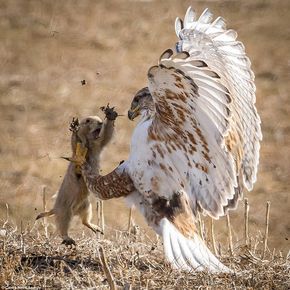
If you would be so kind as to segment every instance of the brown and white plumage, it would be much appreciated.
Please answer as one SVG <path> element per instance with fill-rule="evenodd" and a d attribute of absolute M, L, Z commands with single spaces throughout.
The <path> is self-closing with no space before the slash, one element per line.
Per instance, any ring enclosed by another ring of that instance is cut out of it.
<path fill-rule="evenodd" d="M 230 122 L 228 138 L 224 141 L 232 150 L 239 169 L 240 166 L 244 186 L 249 190 L 251 190 L 256 179 L 260 145 L 259 142 L 262 138 L 260 123 L 260 119 L 254 106 L 255 100 L 255 94 L 254 75 L 250 67 L 251 63 L 245 52 L 243 44 L 237 40 L 237 33 L 233 30 L 227 30 L 224 19 L 219 17 L 211 23 L 213 15 L 207 8 L 202 14 L 196 22 L 195 18 L 195 14 L 190 7 L 186 13 L 184 21 L 184 26 L 181 30 L 181 20 L 176 19 L 176 32 L 181 40 L 177 44 L 177 50 L 184 51 L 188 51 L 192 59 L 204 60 L 221 78 L 223 82 L 230 92 L 232 101 L 231 107 L 232 117 Z M 237 139 L 236 143 L 233 139 Z"/>
<path fill-rule="evenodd" d="M 250 191 L 256 179 L 261 135 L 260 120 L 255 107 L 255 88 L 250 63 L 245 54 L 243 45 L 236 41 L 236 33 L 232 30 L 226 30 L 224 20 L 220 17 L 212 22 L 212 14 L 206 9 L 197 21 L 193 10 L 189 8 L 183 21 L 176 19 L 176 32 L 179 39 L 175 52 L 168 50 L 160 57 L 159 64 L 150 68 L 148 72 L 148 87 L 139 91 L 132 103 L 128 116 L 132 119 L 141 113 L 141 118 L 133 133 L 129 158 L 115 170 L 115 177 L 127 175 L 131 179 L 127 183 L 127 188 L 134 185 L 135 189 L 130 194 L 119 186 L 119 197 L 121 192 L 139 208 L 150 225 L 163 237 L 165 254 L 175 268 L 190 270 L 230 271 L 227 267 L 221 264 L 207 248 L 196 233 L 194 224 L 197 211 L 201 210 L 215 218 L 224 215 L 225 209 L 235 207 L 240 194 L 245 186 Z M 102 180 L 109 186 L 112 182 L 106 175 Z"/>

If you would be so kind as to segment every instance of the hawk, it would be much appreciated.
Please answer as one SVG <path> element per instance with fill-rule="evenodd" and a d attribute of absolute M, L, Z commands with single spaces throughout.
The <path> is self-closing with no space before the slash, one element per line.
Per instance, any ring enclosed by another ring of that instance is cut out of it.
<path fill-rule="evenodd" d="M 198 235 L 196 228 L 196 215 L 200 211 L 216 219 L 224 215 L 227 210 L 236 207 L 244 189 L 251 190 L 256 179 L 259 156 L 260 142 L 262 138 L 259 116 L 255 107 L 255 94 L 254 75 L 250 67 L 250 63 L 242 43 L 237 40 L 237 33 L 233 30 L 227 30 L 224 19 L 218 16 L 213 22 L 213 14 L 206 8 L 198 19 L 193 9 L 189 7 L 183 20 L 176 18 L 175 29 L 178 39 L 175 48 L 166 50 L 161 56 L 157 65 L 151 67 L 148 71 L 148 86 L 140 90 L 133 99 L 128 115 L 131 120 L 140 115 L 140 119 L 133 132 L 129 158 L 107 176 L 98 176 L 84 163 L 82 172 L 88 186 L 99 198 L 106 199 L 123 196 L 137 207 L 144 216 L 148 223 L 163 239 L 165 256 L 174 268 L 190 271 L 194 269 L 215 272 L 230 272 L 231 270 L 220 262 L 210 251 Z"/>

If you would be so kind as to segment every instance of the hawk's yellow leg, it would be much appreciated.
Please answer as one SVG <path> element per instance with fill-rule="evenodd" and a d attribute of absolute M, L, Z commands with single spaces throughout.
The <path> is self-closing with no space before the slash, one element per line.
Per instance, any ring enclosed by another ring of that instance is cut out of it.
<path fill-rule="evenodd" d="M 82 144 L 78 142 L 76 145 L 76 151 L 74 156 L 71 161 L 73 161 L 74 162 L 76 167 L 75 170 L 77 174 L 81 174 L 81 166 L 85 163 L 86 159 L 86 155 L 88 150 L 86 147 L 82 146 Z"/>

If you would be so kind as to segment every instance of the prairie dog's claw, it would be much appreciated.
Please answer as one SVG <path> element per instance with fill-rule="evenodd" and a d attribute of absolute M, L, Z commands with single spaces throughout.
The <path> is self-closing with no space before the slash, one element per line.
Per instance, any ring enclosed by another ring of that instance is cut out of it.
<path fill-rule="evenodd" d="M 118 114 L 115 110 L 115 107 L 111 107 L 110 108 L 109 103 L 106 107 L 104 106 L 100 108 L 105 114 L 107 119 L 111 121 L 117 120 L 115 119 L 119 116 Z"/>
<path fill-rule="evenodd" d="M 70 124 L 69 129 L 69 130 L 73 132 L 77 132 L 79 129 L 79 122 L 78 118 L 73 117 L 73 118 Z"/>

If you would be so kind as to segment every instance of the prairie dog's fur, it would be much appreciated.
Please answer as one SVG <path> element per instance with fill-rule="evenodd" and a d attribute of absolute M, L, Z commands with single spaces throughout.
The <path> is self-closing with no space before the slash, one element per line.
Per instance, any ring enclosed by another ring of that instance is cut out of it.
<path fill-rule="evenodd" d="M 77 214 L 81 219 L 83 224 L 95 232 L 100 231 L 97 226 L 91 223 L 92 213 L 92 206 L 89 197 L 89 192 L 81 174 L 78 171 L 75 162 L 70 162 L 57 196 L 53 209 L 47 212 L 39 214 L 36 219 L 42 218 L 48 216 L 55 215 L 57 227 L 65 245 L 75 244 L 74 240 L 68 236 L 68 231 L 72 217 Z M 74 157 L 76 150 L 76 145 L 79 141 L 87 150 L 86 159 L 95 172 L 99 172 L 100 156 L 101 151 L 108 143 L 111 139 L 114 131 L 114 118 L 106 118 L 104 122 L 97 116 L 90 116 L 81 120 L 77 127 L 72 129 L 74 119 L 71 125 L 72 132 L 71 143 L 73 155 Z M 117 115 L 116 112 L 115 115 L 115 119 Z"/>

